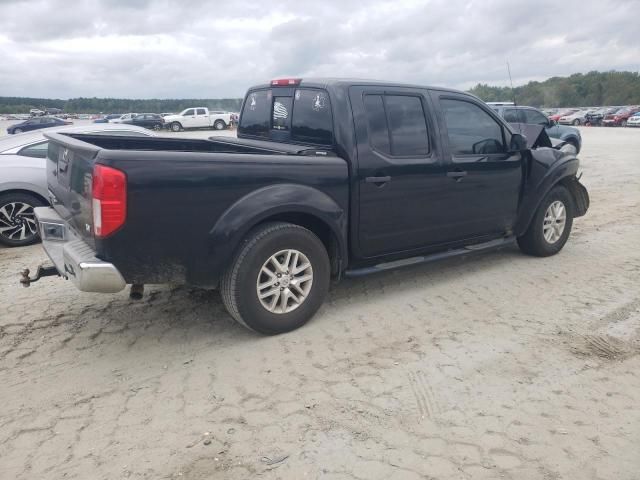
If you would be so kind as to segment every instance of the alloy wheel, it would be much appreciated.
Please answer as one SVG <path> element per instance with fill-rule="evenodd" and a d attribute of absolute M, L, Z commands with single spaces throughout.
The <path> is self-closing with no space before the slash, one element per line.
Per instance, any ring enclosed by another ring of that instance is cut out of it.
<path fill-rule="evenodd" d="M 15 201 L 17 202 L 10 202 L 0 206 L 0 235 L 9 240 L 14 241 L 24 241 L 32 238 L 38 234 L 36 219 L 33 206 L 23 202 Z"/>
<path fill-rule="evenodd" d="M 288 313 L 296 309 L 305 302 L 310 292 L 313 282 L 313 268 L 307 256 L 295 249 L 286 249 L 278 252 L 271 256 L 263 265 L 259 272 L 256 284 L 256 291 L 261 304 L 267 310 L 272 313 L 281 314 Z"/>
<path fill-rule="evenodd" d="M 550 204 L 545 213 L 543 223 L 543 235 L 548 244 L 552 244 L 556 243 L 561 238 L 565 228 L 566 222 L 566 209 L 564 205 L 561 201 L 556 200 Z"/>

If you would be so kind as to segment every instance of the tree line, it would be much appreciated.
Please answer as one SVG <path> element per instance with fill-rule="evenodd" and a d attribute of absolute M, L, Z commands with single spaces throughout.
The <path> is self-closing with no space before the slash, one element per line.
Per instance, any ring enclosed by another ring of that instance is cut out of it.
<path fill-rule="evenodd" d="M 218 99 L 127 99 L 105 98 L 88 98 L 82 97 L 65 100 L 61 99 L 54 99 L 19 97 L 0 97 L 0 114 L 19 113 L 29 113 L 29 109 L 36 108 L 42 109 L 51 108 L 57 108 L 66 113 L 117 113 L 138 112 L 142 113 L 153 112 L 157 113 L 168 112 L 179 112 L 187 108 L 197 106 L 207 107 L 211 110 L 218 110 L 238 112 L 242 102 L 241 98 Z"/>
<path fill-rule="evenodd" d="M 469 92 L 488 102 L 493 101 L 513 101 L 514 95 L 518 104 L 539 107 L 572 107 L 607 106 L 640 105 L 640 74 L 636 72 L 617 71 L 603 72 L 592 71 L 586 74 L 577 73 L 567 77 L 553 77 L 541 82 L 533 81 L 521 86 L 514 87 L 513 92 L 510 87 L 498 87 L 485 84 L 476 84 Z"/>
<path fill-rule="evenodd" d="M 540 107 L 632 105 L 640 104 L 640 74 L 636 72 L 615 71 L 605 72 L 592 71 L 586 74 L 577 73 L 567 77 L 553 77 L 541 82 L 535 81 L 513 88 L 478 84 L 468 91 L 485 101 L 513 101 L 514 95 L 518 104 Z M 205 106 L 210 109 L 237 112 L 241 108 L 242 98 L 218 99 L 127 99 L 105 98 L 73 98 L 68 100 L 19 97 L 0 97 L 0 113 L 28 113 L 31 108 L 58 108 L 67 113 L 77 113 L 176 112 L 195 106 Z"/>

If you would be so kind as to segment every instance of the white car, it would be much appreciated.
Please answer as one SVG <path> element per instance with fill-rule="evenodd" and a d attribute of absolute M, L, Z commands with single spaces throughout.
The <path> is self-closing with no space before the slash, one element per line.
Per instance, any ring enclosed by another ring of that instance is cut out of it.
<path fill-rule="evenodd" d="M 46 159 L 48 142 L 43 133 L 53 132 L 64 133 L 86 133 L 108 135 L 135 136 L 156 136 L 153 132 L 141 127 L 129 125 L 91 124 L 82 126 L 74 126 L 52 127 L 45 130 L 36 130 L 0 138 L 0 243 L 9 246 L 21 246 L 33 243 L 39 239 L 34 215 L 33 207 L 47 205 L 48 192 L 46 174 Z"/>
<path fill-rule="evenodd" d="M 231 123 L 231 114 L 227 112 L 215 111 L 210 111 L 205 107 L 195 107 L 186 109 L 180 113 L 175 115 L 168 115 L 164 117 L 165 125 L 172 131 L 177 132 L 184 129 L 197 128 L 213 128 L 217 130 L 228 128 Z"/>
<path fill-rule="evenodd" d="M 108 120 L 109 123 L 113 123 L 118 124 L 132 119 L 139 114 L 135 113 L 128 113 L 122 115 L 118 118 Z"/>
<path fill-rule="evenodd" d="M 640 112 L 638 112 L 627 119 L 626 127 L 640 127 Z"/>
<path fill-rule="evenodd" d="M 586 110 L 579 110 L 571 114 L 563 116 L 559 118 L 558 123 L 565 125 L 572 125 L 577 126 L 585 124 L 585 118 L 588 111 Z"/>

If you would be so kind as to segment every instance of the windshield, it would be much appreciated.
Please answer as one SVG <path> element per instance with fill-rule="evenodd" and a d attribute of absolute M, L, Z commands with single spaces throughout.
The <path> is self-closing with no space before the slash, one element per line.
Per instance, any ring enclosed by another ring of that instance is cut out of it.
<path fill-rule="evenodd" d="M 245 100 L 240 118 L 238 132 L 240 136 L 246 136 L 257 137 L 277 141 L 323 145 L 333 145 L 333 130 L 332 113 L 328 95 L 325 90 L 312 88 L 276 88 L 255 90 L 249 92 Z"/>

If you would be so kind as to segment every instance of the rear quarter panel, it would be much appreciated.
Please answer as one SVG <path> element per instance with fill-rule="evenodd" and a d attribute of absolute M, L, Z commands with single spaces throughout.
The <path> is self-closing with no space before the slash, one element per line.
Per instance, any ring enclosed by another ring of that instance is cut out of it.
<path fill-rule="evenodd" d="M 23 190 L 35 193 L 47 200 L 46 160 L 42 158 L 35 158 L 9 154 L 7 155 L 0 155 L 0 193 L 12 190 Z"/>
<path fill-rule="evenodd" d="M 270 187 L 293 185 L 303 185 L 323 193 L 348 213 L 348 175 L 346 162 L 338 157 L 306 157 L 287 155 L 262 155 L 128 151 L 103 151 L 99 153 L 96 161 L 124 171 L 127 175 L 127 218 L 124 227 L 106 240 L 95 240 L 99 257 L 114 263 L 129 283 L 186 283 L 203 286 L 215 286 L 219 276 L 237 245 L 235 238 L 213 238 L 211 233 L 221 217 L 231 207 L 254 192 Z M 269 199 L 278 204 L 278 195 L 287 189 L 272 188 Z M 259 210 L 267 206 L 255 205 L 256 213 L 246 218 L 259 218 Z"/>

